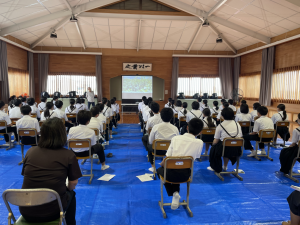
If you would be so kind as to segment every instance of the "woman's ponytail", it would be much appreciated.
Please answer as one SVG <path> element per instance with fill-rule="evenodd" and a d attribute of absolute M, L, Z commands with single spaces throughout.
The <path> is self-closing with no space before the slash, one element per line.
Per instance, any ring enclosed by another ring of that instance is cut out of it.
<path fill-rule="evenodd" d="M 211 116 L 207 116 L 208 127 L 211 128 L 215 127 L 215 125 Z"/>
<path fill-rule="evenodd" d="M 44 117 L 46 118 L 50 117 L 50 109 L 52 109 L 53 105 L 53 103 L 51 102 L 47 102 L 46 105 L 46 110 L 44 112 Z"/>
<path fill-rule="evenodd" d="M 280 104 L 276 107 L 279 108 L 282 112 L 283 110 L 283 121 L 286 120 L 287 116 L 285 109 L 285 105 L 284 104 Z"/>

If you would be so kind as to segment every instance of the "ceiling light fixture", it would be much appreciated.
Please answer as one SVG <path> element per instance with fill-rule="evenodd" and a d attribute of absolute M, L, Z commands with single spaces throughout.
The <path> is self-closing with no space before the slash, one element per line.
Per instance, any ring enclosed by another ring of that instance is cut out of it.
<path fill-rule="evenodd" d="M 76 17 L 73 15 L 72 15 L 70 19 L 70 22 L 77 22 L 78 21 Z"/>
<path fill-rule="evenodd" d="M 54 30 L 50 35 L 50 38 L 57 38 L 57 35 Z"/>
<path fill-rule="evenodd" d="M 221 38 L 221 34 L 219 34 L 217 40 L 216 38 L 216 43 L 222 43 L 223 41 L 222 36 Z"/>
<path fill-rule="evenodd" d="M 202 25 L 204 27 L 208 27 L 209 25 L 209 21 L 208 23 L 207 19 L 205 19 Z"/>

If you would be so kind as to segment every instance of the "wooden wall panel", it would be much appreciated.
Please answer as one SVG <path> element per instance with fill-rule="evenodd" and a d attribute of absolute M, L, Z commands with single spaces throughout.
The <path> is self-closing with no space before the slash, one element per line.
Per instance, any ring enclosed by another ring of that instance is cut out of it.
<path fill-rule="evenodd" d="M 33 56 L 34 64 L 34 76 L 35 92 L 35 101 L 39 103 L 40 103 L 40 99 L 39 80 L 38 65 L 38 54 L 34 54 Z"/>
<path fill-rule="evenodd" d="M 186 74 L 191 75 L 195 74 L 210 75 L 218 75 L 219 73 L 219 59 L 217 58 L 189 58 L 181 57 L 183 58 L 179 58 L 179 74 Z"/>
<path fill-rule="evenodd" d="M 296 66 L 300 65 L 300 39 L 297 39 L 292 41 L 281 44 L 276 46 L 275 53 L 275 69 L 279 68 L 283 68 L 287 67 Z"/>
<path fill-rule="evenodd" d="M 57 54 L 50 54 L 49 59 L 49 72 L 55 72 L 53 73 L 60 72 L 73 72 L 77 74 L 80 73 L 95 73 L 96 68 L 95 57 L 94 55 L 77 55 Z"/>
<path fill-rule="evenodd" d="M 262 51 L 263 50 L 260 50 L 241 56 L 241 74 L 245 74 L 250 73 L 261 71 L 262 52 Z"/>
<path fill-rule="evenodd" d="M 8 43 L 7 44 L 7 53 L 8 67 L 14 68 L 16 69 L 27 70 L 27 51 L 18 47 L 15 46 Z"/>

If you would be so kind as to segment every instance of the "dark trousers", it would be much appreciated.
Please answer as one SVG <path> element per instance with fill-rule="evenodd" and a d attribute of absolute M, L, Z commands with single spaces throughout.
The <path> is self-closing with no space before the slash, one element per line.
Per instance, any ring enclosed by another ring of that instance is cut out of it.
<path fill-rule="evenodd" d="M 189 169 L 168 169 L 166 172 L 166 180 L 168 180 L 170 182 L 184 182 L 188 180 L 191 174 L 191 170 Z M 179 193 L 180 189 L 180 184 L 176 184 L 166 183 L 164 185 L 166 189 L 168 196 L 173 196 L 174 191 Z M 164 167 L 161 167 L 157 169 L 157 173 L 161 176 L 164 177 Z"/>
<path fill-rule="evenodd" d="M 143 118 L 142 113 L 139 113 L 139 119 L 141 127 L 141 129 L 144 129 L 144 122 Z"/>
<path fill-rule="evenodd" d="M 97 154 L 99 159 L 101 163 L 105 162 L 105 156 L 103 146 L 100 144 L 96 144 L 92 146 L 91 150 L 91 154 Z M 85 151 L 81 152 L 74 152 L 77 157 L 84 157 L 89 156 L 89 151 Z"/>
<path fill-rule="evenodd" d="M 90 105 L 95 106 L 95 102 L 88 102 L 88 109 L 90 109 Z"/>
<path fill-rule="evenodd" d="M 7 127 L 7 132 L 13 132 L 15 137 L 15 140 L 19 141 L 18 140 L 17 128 L 15 126 L 13 127 Z M 9 142 L 9 136 L 8 134 L 4 134 L 5 141 L 8 142 Z M 5 129 L 1 129 L 3 130 L 0 130 L 0 133 L 4 133 L 5 131 Z"/>
<path fill-rule="evenodd" d="M 36 145 L 36 141 L 35 137 L 32 137 L 25 136 L 21 137 L 21 143 L 25 145 Z M 38 142 L 40 137 L 38 135 L 37 138 L 37 142 Z"/>
<path fill-rule="evenodd" d="M 146 149 L 147 151 L 148 138 L 149 136 L 148 135 L 144 135 L 142 138 L 143 145 L 144 145 Z"/>
<path fill-rule="evenodd" d="M 252 135 L 248 134 L 244 136 L 243 135 L 244 141 L 244 146 L 245 150 L 249 150 L 253 149 L 253 148 L 250 141 L 258 141 L 261 139 L 258 136 L 258 134 Z M 264 149 L 264 143 L 259 143 L 259 149 Z M 262 141 L 269 141 L 273 139 L 271 138 L 264 138 L 266 139 L 262 139 Z"/>
<path fill-rule="evenodd" d="M 69 132 L 70 128 L 71 128 L 75 125 L 66 121 L 65 123 L 65 127 L 69 128 L 67 130 L 67 132 Z"/>
<path fill-rule="evenodd" d="M 154 153 L 154 150 L 152 149 L 152 145 L 148 144 L 150 145 L 147 145 L 148 153 L 148 157 L 149 161 L 151 164 L 152 165 L 153 165 L 154 155 L 151 153 Z M 166 151 L 162 150 L 157 150 L 156 153 L 158 155 L 165 155 L 166 153 Z"/>
<path fill-rule="evenodd" d="M 64 210 L 66 212 L 65 217 L 66 223 L 69 225 L 76 225 L 76 218 L 75 220 L 76 212 L 76 196 L 75 198 L 76 193 L 73 191 L 66 190 L 69 197 L 68 205 L 67 206 Z"/>

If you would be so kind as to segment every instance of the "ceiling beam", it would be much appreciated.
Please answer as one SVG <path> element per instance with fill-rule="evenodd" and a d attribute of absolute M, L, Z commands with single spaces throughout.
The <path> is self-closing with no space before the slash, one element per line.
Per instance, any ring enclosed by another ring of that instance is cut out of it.
<path fill-rule="evenodd" d="M 298 0 L 285 0 L 295 5 L 300 7 L 300 1 Z"/>
<path fill-rule="evenodd" d="M 206 18 L 211 15 L 217 10 L 224 4 L 228 1 L 226 0 L 220 0 L 207 14 Z"/>
<path fill-rule="evenodd" d="M 227 40 L 226 39 L 217 29 L 214 25 L 210 24 L 209 28 L 217 35 L 222 38 L 223 42 L 228 46 L 228 48 L 236 54 L 237 52 L 237 51 L 231 43 Z"/>
<path fill-rule="evenodd" d="M 69 3 L 68 0 L 63 0 L 70 11 L 72 12 L 72 8 Z"/>
<path fill-rule="evenodd" d="M 35 47 L 41 42 L 48 37 L 49 37 L 50 34 L 54 31 L 54 32 L 58 30 L 62 27 L 67 23 L 69 22 L 69 17 L 66 17 L 63 19 L 52 28 L 43 35 L 36 40 L 36 41 L 31 44 L 31 48 L 33 49 Z"/>
<path fill-rule="evenodd" d="M 142 20 L 139 20 L 138 34 L 137 45 L 137 51 L 139 51 L 140 37 L 141 30 Z"/>
<path fill-rule="evenodd" d="M 2 36 L 10 34 L 19 30 L 25 29 L 34 26 L 51 21 L 53 20 L 72 15 L 72 12 L 68 10 L 62 10 L 57 12 L 43 16 L 26 21 L 4 28 L 0 31 L 0 36 Z M 116 0 L 94 0 L 94 1 L 83 4 L 72 8 L 73 14 L 78 14 L 82 12 L 86 11 L 99 7 L 116 2 Z"/>
<path fill-rule="evenodd" d="M 188 49 L 188 51 L 189 53 L 192 47 L 200 32 L 202 28 L 202 24 L 200 24 L 196 33 Z"/>
<path fill-rule="evenodd" d="M 207 19 L 210 21 L 217 23 L 221 25 L 239 32 L 251 37 L 252 37 L 264 43 L 270 44 L 270 38 L 261 34 L 255 32 L 246 28 L 233 23 L 216 16 L 209 16 Z M 176 8 L 183 11 L 198 17 L 201 18 L 205 18 L 207 14 L 208 13 L 201 10 L 177 0 L 158 0 L 161 2 L 167 4 Z"/>
<path fill-rule="evenodd" d="M 81 41 L 82 44 L 84 49 L 86 49 L 86 48 L 82 34 L 79 26 L 78 22 L 79 21 L 75 22 L 76 27 L 80 37 Z"/>

